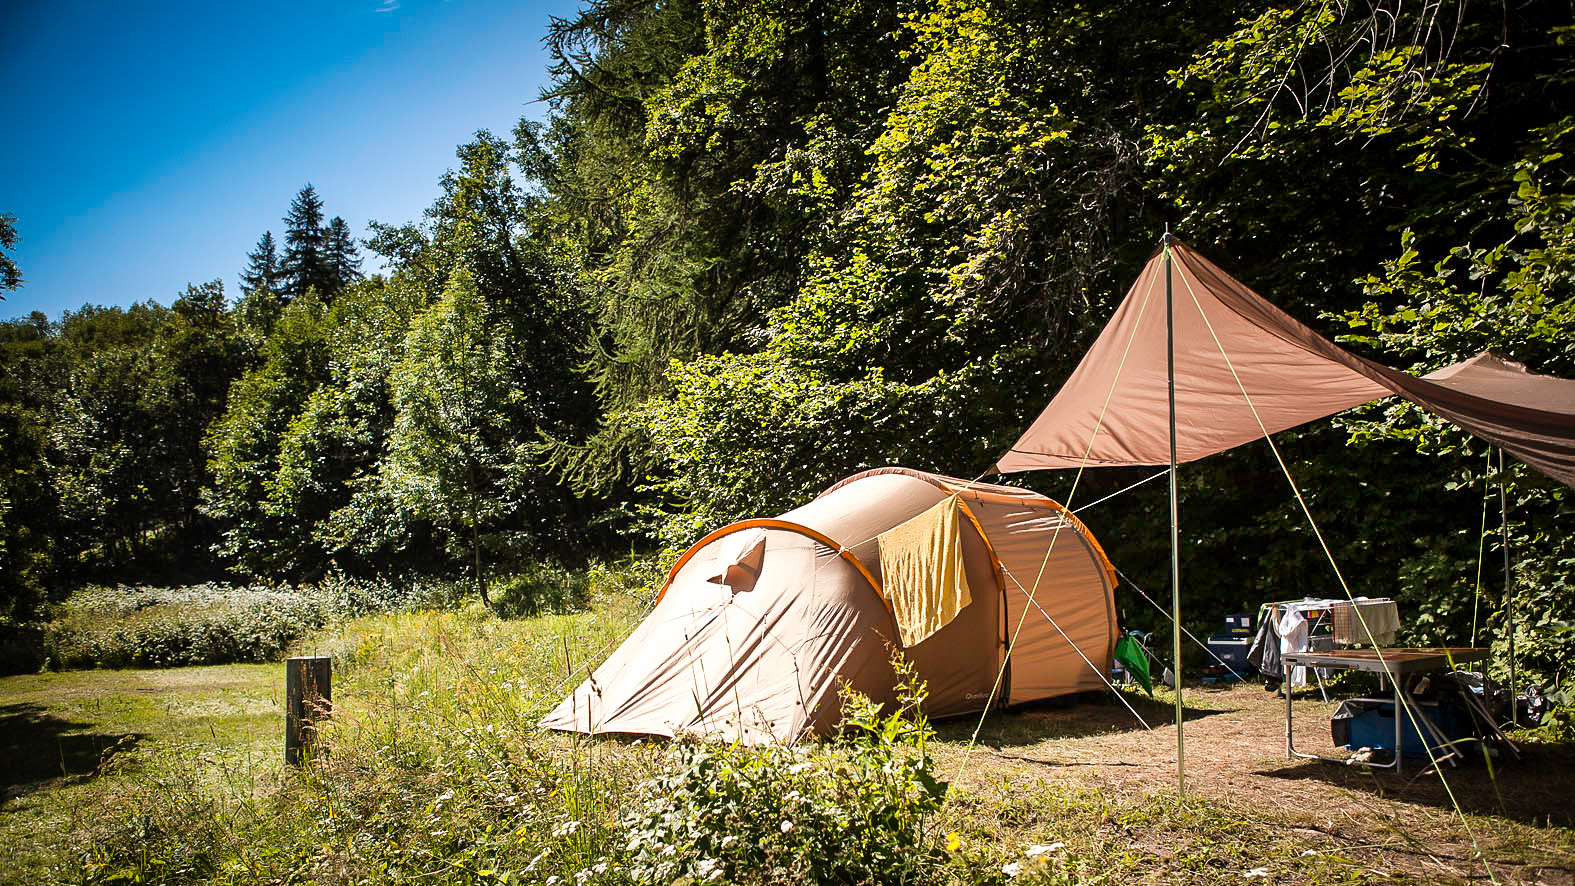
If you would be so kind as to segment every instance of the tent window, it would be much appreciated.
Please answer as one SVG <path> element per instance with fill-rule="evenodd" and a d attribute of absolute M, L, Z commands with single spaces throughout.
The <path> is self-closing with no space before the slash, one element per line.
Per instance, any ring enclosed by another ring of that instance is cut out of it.
<path fill-rule="evenodd" d="M 706 581 L 728 586 L 734 593 L 752 591 L 756 585 L 763 563 L 766 540 L 765 530 L 756 528 L 731 534 L 720 540 L 721 549 L 715 569 Z"/>

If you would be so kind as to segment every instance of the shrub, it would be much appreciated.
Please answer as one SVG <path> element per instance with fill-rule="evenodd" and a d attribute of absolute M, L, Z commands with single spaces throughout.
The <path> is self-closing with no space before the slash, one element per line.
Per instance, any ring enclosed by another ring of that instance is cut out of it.
<path fill-rule="evenodd" d="M 927 840 L 926 825 L 940 806 L 946 788 L 933 777 L 927 743 L 932 733 L 920 707 L 926 692 L 909 667 L 899 662 L 902 681 L 899 708 L 887 714 L 865 696 L 845 692 L 842 737 L 826 744 L 743 746 L 680 741 L 672 747 L 670 771 L 649 781 L 641 791 L 637 808 L 624 819 L 628 871 L 635 882 L 670 882 L 686 877 L 696 882 L 909 883 L 933 878 L 942 856 Z"/>
<path fill-rule="evenodd" d="M 569 612 L 584 608 L 589 598 L 589 577 L 584 570 L 571 570 L 548 564 L 537 564 L 504 580 L 494 587 L 492 594 L 493 609 L 502 617 L 515 618 L 535 616 L 548 612 Z"/>
<path fill-rule="evenodd" d="M 49 665 L 60 668 L 144 666 L 151 667 L 269 661 L 280 657 L 311 634 L 333 621 L 375 612 L 404 610 L 452 596 L 452 588 L 440 582 L 415 582 L 398 585 L 382 580 L 365 581 L 332 576 L 317 585 L 297 587 L 235 586 L 214 583 L 175 588 L 120 587 L 87 589 L 72 596 L 45 629 L 41 647 Z"/>

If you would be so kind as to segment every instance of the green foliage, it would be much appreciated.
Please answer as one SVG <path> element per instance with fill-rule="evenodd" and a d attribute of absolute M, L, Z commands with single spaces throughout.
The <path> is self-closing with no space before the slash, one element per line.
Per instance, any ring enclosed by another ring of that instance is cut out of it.
<path fill-rule="evenodd" d="M 493 609 L 503 618 L 533 617 L 546 612 L 570 612 L 583 608 L 590 599 L 593 575 L 581 569 L 569 569 L 546 563 L 538 563 L 498 581 L 491 593 Z"/>
<path fill-rule="evenodd" d="M 940 859 L 929 825 L 944 799 L 945 786 L 934 778 L 928 744 L 932 733 L 920 709 L 926 691 L 908 667 L 899 661 L 898 708 L 889 712 L 856 693 L 845 692 L 842 737 L 831 745 L 723 745 L 680 740 L 668 754 L 667 771 L 646 783 L 621 825 L 628 855 L 609 857 L 608 866 L 623 861 L 633 882 L 711 882 L 912 883 L 933 881 Z"/>
<path fill-rule="evenodd" d="M 56 539 L 60 526 L 59 501 L 52 488 L 47 464 L 49 391 L 55 384 L 59 347 L 47 318 L 36 312 L 32 317 L 0 323 L 0 622 L 31 618 L 48 598 L 51 581 L 56 571 Z"/>
<path fill-rule="evenodd" d="M 562 434 L 589 422 L 588 389 L 574 375 L 568 358 L 583 331 L 582 318 L 559 295 L 553 263 L 522 233 L 527 200 L 512 182 L 506 145 L 483 131 L 457 152 L 462 166 L 441 179 L 442 195 L 428 211 L 426 226 L 374 226 L 373 246 L 392 260 L 392 275 L 345 285 L 326 306 L 312 291 L 293 300 L 265 335 L 260 365 L 234 386 L 226 414 L 207 438 L 214 476 L 206 507 L 225 529 L 220 549 L 244 576 L 311 580 L 336 567 L 363 576 L 394 568 L 446 575 L 465 569 L 479 579 L 487 559 L 509 564 L 535 555 L 571 558 L 595 546 L 596 534 L 578 530 L 588 518 L 586 505 L 569 499 L 535 464 L 536 442 L 543 433 Z M 328 244 L 348 236 L 343 222 L 328 225 Z M 345 273 L 353 276 L 354 256 L 335 254 Z M 262 314 L 269 291 L 252 290 Z"/>
<path fill-rule="evenodd" d="M 1430 266 L 1421 259 L 1424 244 L 1409 229 L 1401 237 L 1400 254 L 1362 282 L 1373 302 L 1342 317 L 1352 332 L 1346 337 L 1420 373 L 1490 350 L 1526 363 L 1532 370 L 1568 377 L 1575 375 L 1575 179 L 1564 160 L 1573 124 L 1567 119 L 1543 131 L 1529 158 L 1516 163 L 1506 216 L 1512 224 L 1505 240 L 1489 246 L 1455 245 Z M 1500 661 L 1508 660 L 1510 618 L 1514 619 L 1515 651 L 1522 668 L 1544 682 L 1566 683 L 1574 677 L 1566 668 L 1575 647 L 1569 616 L 1575 609 L 1575 542 L 1571 542 L 1575 507 L 1569 490 L 1511 462 L 1503 475 L 1481 455 L 1483 445 L 1442 420 L 1402 402 L 1363 411 L 1342 422 L 1358 446 L 1384 440 L 1399 441 L 1453 466 L 1452 488 L 1480 491 L 1497 519 L 1496 486 L 1505 486 L 1510 509 L 1509 546 L 1515 574 L 1513 590 L 1501 591 L 1502 532 L 1492 532 L 1483 553 L 1490 592 L 1480 615 Z M 1449 605 L 1452 595 L 1438 593 L 1450 576 L 1468 573 L 1475 550 L 1451 558 L 1443 554 L 1401 563 L 1402 588 L 1419 599 Z M 1463 605 L 1456 603 L 1455 625 L 1464 620 Z"/>
<path fill-rule="evenodd" d="M 0 214 L 0 292 L 18 289 L 23 282 L 20 268 L 8 253 L 14 250 L 20 238 L 16 231 L 16 215 L 8 213 Z M 4 295 L 0 293 L 0 300 L 4 300 Z"/>
<path fill-rule="evenodd" d="M 299 567 L 309 530 L 288 514 L 268 507 L 268 496 L 279 470 L 280 443 L 289 425 L 328 373 L 327 343 L 332 329 L 325 306 L 310 292 L 293 300 L 282 314 L 261 351 L 262 364 L 247 372 L 231 386 L 225 412 L 211 425 L 204 440 L 212 482 L 203 492 L 205 513 L 219 522 L 222 534 L 217 550 L 247 575 L 280 575 Z"/>
<path fill-rule="evenodd" d="M 1093 293 L 1109 298 L 1121 284 L 1112 261 L 1123 252 L 1138 258 L 1147 245 L 1112 239 L 1113 226 L 1143 212 L 1127 191 L 1138 158 L 1125 149 L 1143 121 L 1132 96 L 1136 83 L 1186 56 L 1173 9 L 1112 7 L 1074 16 L 1035 16 L 1013 4 L 946 2 L 904 16 L 893 73 L 902 75 L 880 126 L 865 130 L 869 171 L 830 205 L 828 236 L 814 238 L 798 291 L 758 325 L 759 347 L 703 356 L 668 369 L 672 395 L 649 404 L 638 416 L 663 469 L 649 488 L 662 494 L 655 522 L 669 545 L 746 514 L 781 510 L 854 469 L 894 462 L 974 477 L 1044 401 L 1103 317 Z M 1118 59 L 1093 49 L 1134 28 L 1145 38 Z"/>
<path fill-rule="evenodd" d="M 40 638 L 44 665 L 59 669 L 88 668 L 160 667 L 273 661 L 294 650 L 325 625 L 370 613 L 405 610 L 443 600 L 449 593 L 440 583 L 363 581 L 334 576 L 316 585 L 295 587 L 237 586 L 210 584 L 170 588 L 129 587 L 91 588 L 78 592 L 60 607 Z"/>
<path fill-rule="evenodd" d="M 394 368 L 390 379 L 397 416 L 389 439 L 390 459 L 381 479 L 396 504 L 450 532 L 462 549 L 469 548 L 483 601 L 488 597 L 483 570 L 482 534 L 509 517 L 513 505 L 506 483 L 525 456 L 522 446 L 509 444 L 510 430 L 524 398 L 506 371 L 512 362 L 506 349 L 514 334 L 490 314 L 467 270 L 459 270 L 441 299 L 413 321 L 404 359 Z"/>
<path fill-rule="evenodd" d="M 896 7 L 882 3 L 648 4 L 612 0 L 590 4 L 575 20 L 558 23 L 552 39 L 555 119 L 547 130 L 523 126 L 516 133 L 522 155 L 549 195 L 536 224 L 575 261 L 574 286 L 594 318 L 595 336 L 585 354 L 584 370 L 596 387 L 604 415 L 597 435 L 555 436 L 554 465 L 580 489 L 606 489 L 640 479 L 652 468 L 638 415 L 643 402 L 666 394 L 668 362 L 750 346 L 763 314 L 790 296 L 802 274 L 801 259 L 823 232 L 835 195 L 847 193 L 866 167 L 860 136 L 888 104 L 890 80 L 900 65 Z"/>
<path fill-rule="evenodd" d="M 88 589 L 74 594 L 61 615 L 51 622 L 43 648 L 49 666 L 59 668 L 120 667 L 157 667 L 275 660 L 326 622 L 328 600 L 318 594 L 266 588 L 230 588 L 218 586 L 199 586 L 173 589 L 138 588 Z"/>

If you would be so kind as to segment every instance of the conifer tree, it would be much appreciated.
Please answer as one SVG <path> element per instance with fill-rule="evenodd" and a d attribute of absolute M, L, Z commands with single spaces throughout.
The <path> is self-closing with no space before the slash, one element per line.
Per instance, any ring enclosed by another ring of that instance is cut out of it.
<path fill-rule="evenodd" d="M 290 298 L 298 297 L 314 286 L 325 295 L 333 290 L 333 280 L 327 260 L 327 231 L 324 225 L 322 201 L 311 184 L 306 184 L 294 199 L 285 220 L 285 251 L 281 271 L 281 290 Z"/>
<path fill-rule="evenodd" d="M 263 288 L 276 289 L 280 281 L 281 273 L 280 260 L 272 233 L 268 231 L 263 235 L 254 251 L 248 254 L 248 266 L 239 278 L 244 292 Z"/>
<path fill-rule="evenodd" d="M 342 217 L 335 216 L 331 221 L 327 230 L 325 259 L 333 282 L 332 287 L 336 291 L 343 288 L 361 277 L 360 268 L 361 260 L 347 224 Z"/>

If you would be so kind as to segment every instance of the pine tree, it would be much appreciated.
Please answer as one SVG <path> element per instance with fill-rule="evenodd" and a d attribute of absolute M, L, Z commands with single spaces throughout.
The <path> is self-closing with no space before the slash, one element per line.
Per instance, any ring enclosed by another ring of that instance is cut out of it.
<path fill-rule="evenodd" d="M 275 241 L 270 230 L 259 241 L 255 250 L 248 254 L 248 265 L 240 278 L 243 292 L 264 288 L 276 289 L 280 283 L 281 271 L 280 262 Z"/>
<path fill-rule="evenodd" d="M 314 286 L 324 296 L 334 289 L 326 252 L 327 232 L 324 226 L 322 201 L 311 184 L 307 184 L 296 196 L 285 219 L 285 240 L 286 248 L 281 270 L 281 290 L 292 299 L 298 297 Z"/>
<path fill-rule="evenodd" d="M 336 291 L 343 288 L 361 277 L 360 268 L 361 260 L 347 224 L 343 218 L 336 216 L 330 222 L 327 233 L 326 250 L 326 261 L 333 283 L 332 288 Z"/>

